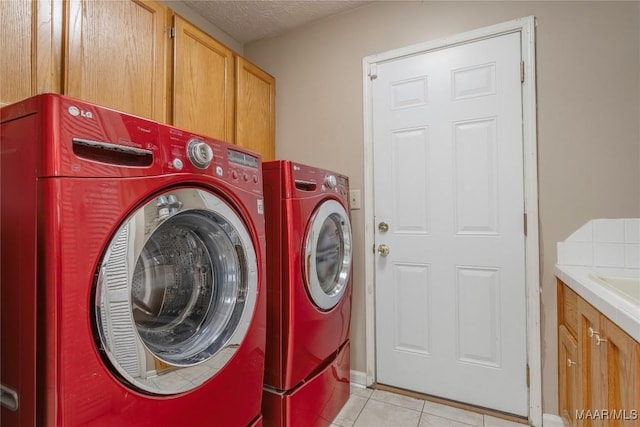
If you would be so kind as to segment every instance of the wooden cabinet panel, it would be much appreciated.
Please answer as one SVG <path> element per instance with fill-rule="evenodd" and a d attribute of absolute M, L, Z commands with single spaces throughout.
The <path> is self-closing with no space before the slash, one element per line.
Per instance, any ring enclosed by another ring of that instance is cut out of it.
<path fill-rule="evenodd" d="M 607 342 L 602 342 L 600 350 L 604 353 L 603 357 L 606 362 L 603 367 L 606 379 L 606 397 L 603 407 L 615 412 L 610 417 L 608 426 L 613 427 L 631 425 L 630 422 L 640 422 L 636 420 L 630 420 L 635 416 L 630 411 L 635 410 L 640 410 L 640 374 L 639 345 L 628 335 L 608 319 L 602 318 L 602 333 Z"/>
<path fill-rule="evenodd" d="M 174 19 L 175 28 L 172 124 L 185 129 L 229 142 L 234 142 L 234 56 L 232 51 L 187 21 L 176 15 Z"/>
<path fill-rule="evenodd" d="M 564 283 L 558 280 L 558 335 L 559 403 L 560 413 L 567 425 L 585 427 L 612 427 L 637 425 L 640 407 L 640 344 L 587 302 L 568 288 Z M 567 325 L 575 316 L 577 323 L 577 333 L 575 337 Z M 576 365 L 568 361 L 577 361 Z"/>
<path fill-rule="evenodd" d="M 0 75 L 2 76 L 1 99 L 3 105 L 18 101 L 30 96 L 35 90 L 32 76 L 33 58 L 35 37 L 32 23 L 35 12 L 35 3 L 23 0 L 17 1 L 3 2 L 0 11 L 0 21 L 2 25 L 2 36 L 3 40 L 0 51 Z"/>
<path fill-rule="evenodd" d="M 579 392 L 581 399 L 578 404 L 580 409 L 590 410 L 603 409 L 604 393 L 603 387 L 605 382 L 602 371 L 600 370 L 601 358 L 600 346 L 597 345 L 595 337 L 600 333 L 600 313 L 592 306 L 580 298 L 578 301 L 578 334 L 579 364 L 581 372 L 581 389 Z M 597 417 L 592 417 L 595 419 L 588 418 L 584 420 L 582 425 L 598 427 L 603 425 L 601 419 Z"/>
<path fill-rule="evenodd" d="M 558 349 L 559 353 L 558 357 L 559 385 L 559 407 L 560 415 L 563 419 L 566 425 L 573 427 L 577 425 L 576 420 L 576 411 L 578 407 L 580 384 L 580 369 L 578 365 L 578 346 L 574 337 L 570 334 L 565 326 L 561 325 L 558 332 Z"/>
<path fill-rule="evenodd" d="M 563 285 L 562 282 L 558 281 L 558 323 L 564 325 L 573 336 L 577 336 L 578 324 L 578 316 L 577 312 L 578 296 L 575 292 L 568 287 Z"/>
<path fill-rule="evenodd" d="M 39 93 L 46 92 L 56 92 L 60 91 L 59 78 L 59 65 L 60 55 L 60 30 L 62 4 L 53 0 L 14 0 L 2 2 L 0 9 L 0 25 L 2 29 L 2 41 L 0 48 L 0 106 L 10 104 Z"/>
<path fill-rule="evenodd" d="M 66 18 L 67 26 L 63 92 L 67 95 L 151 119 L 166 122 L 167 72 L 168 22 L 169 10 L 157 1 L 109 1 L 71 0 L 67 3 Z"/>
<path fill-rule="evenodd" d="M 275 79 L 179 16 L 156 0 L 131 0 L 109 1 L 83 0 L 14 0 L 2 2 L 0 21 L 4 43 L 0 44 L 0 105 L 10 104 L 39 93 L 56 92 L 161 122 L 167 123 L 260 152 L 265 160 L 275 159 Z M 171 44 L 169 33 L 172 24 L 174 38 Z"/>
<path fill-rule="evenodd" d="M 236 57 L 236 144 L 245 148 L 256 151 L 262 154 L 263 161 L 275 159 L 275 81 L 273 77 L 241 57 Z"/>

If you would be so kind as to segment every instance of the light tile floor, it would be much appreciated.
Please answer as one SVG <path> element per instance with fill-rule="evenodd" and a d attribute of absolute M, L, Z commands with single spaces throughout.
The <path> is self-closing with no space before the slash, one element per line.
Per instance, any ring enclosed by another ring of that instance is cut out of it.
<path fill-rule="evenodd" d="M 333 422 L 332 427 L 470 427 L 524 427 L 524 425 L 489 416 L 436 403 L 380 390 L 375 390 L 351 385 L 351 397 Z"/>

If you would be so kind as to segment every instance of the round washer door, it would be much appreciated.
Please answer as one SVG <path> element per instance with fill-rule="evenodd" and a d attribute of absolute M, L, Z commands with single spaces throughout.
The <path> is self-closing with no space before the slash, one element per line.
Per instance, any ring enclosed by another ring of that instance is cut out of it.
<path fill-rule="evenodd" d="M 330 310 L 339 303 L 346 290 L 351 271 L 352 256 L 351 229 L 349 217 L 343 206 L 335 200 L 327 200 L 320 205 L 312 216 L 305 240 L 304 274 L 308 292 L 314 304 L 322 310 Z"/>
<path fill-rule="evenodd" d="M 195 188 L 169 190 L 149 201 L 127 218 L 109 243 L 101 263 L 95 285 L 94 320 L 102 353 L 115 374 L 126 383 L 141 391 L 161 395 L 169 395 L 184 392 L 199 386 L 223 368 L 237 350 L 250 325 L 257 299 L 258 281 L 258 262 L 250 234 L 240 217 L 226 202 L 211 192 Z"/>

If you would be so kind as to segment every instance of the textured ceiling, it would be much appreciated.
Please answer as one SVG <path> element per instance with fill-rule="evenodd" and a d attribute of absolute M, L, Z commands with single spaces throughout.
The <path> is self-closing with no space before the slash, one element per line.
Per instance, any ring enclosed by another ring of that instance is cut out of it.
<path fill-rule="evenodd" d="M 236 40 L 242 44 L 276 35 L 283 32 L 321 18 L 339 13 L 372 2 L 345 0 L 340 1 L 326 0 L 287 1 L 265 0 L 236 0 L 232 1 L 224 0 L 183 0 L 184 4 L 201 15 L 205 19 L 210 22 Z"/>

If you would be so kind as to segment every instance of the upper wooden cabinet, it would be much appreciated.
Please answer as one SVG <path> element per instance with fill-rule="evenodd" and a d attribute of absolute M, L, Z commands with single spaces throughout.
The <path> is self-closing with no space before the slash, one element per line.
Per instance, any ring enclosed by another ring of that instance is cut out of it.
<path fill-rule="evenodd" d="M 64 94 L 137 115 L 163 122 L 167 120 L 166 109 L 168 61 L 168 33 L 170 10 L 157 1 L 115 1 L 71 0 L 66 3 L 66 27 L 63 86 Z"/>
<path fill-rule="evenodd" d="M 235 141 L 237 145 L 261 153 L 264 161 L 275 159 L 275 81 L 273 77 L 241 57 L 236 57 L 236 136 Z"/>
<path fill-rule="evenodd" d="M 275 79 L 178 15 L 156 0 L 124 0 L 112 1 L 90 0 L 0 0 L 0 26 L 3 38 L 0 49 L 0 105 L 9 104 L 42 92 L 55 92 L 186 129 L 190 131 L 236 144 L 261 153 L 265 161 L 275 158 Z"/>
<path fill-rule="evenodd" d="M 172 121 L 173 125 L 225 141 L 234 142 L 234 52 L 179 16 L 174 15 L 174 59 Z"/>
<path fill-rule="evenodd" d="M 62 3 L 51 0 L 13 0 L 0 2 L 0 22 L 3 40 L 0 46 L 0 106 L 10 104 L 43 92 L 59 92 L 59 68 L 56 64 L 56 58 L 59 58 L 60 51 L 59 47 L 60 35 L 58 23 L 61 19 Z"/>

